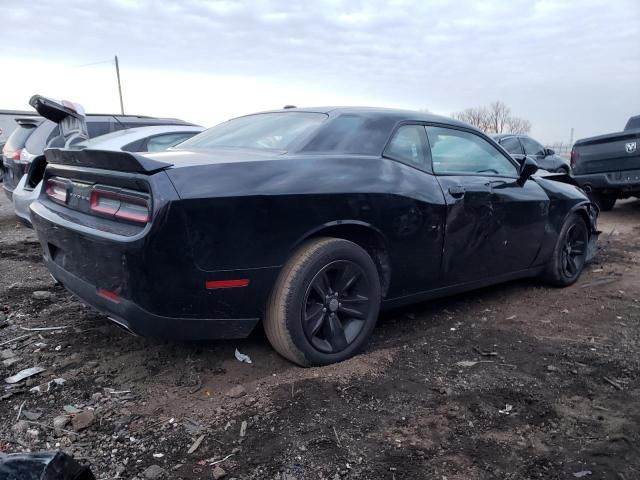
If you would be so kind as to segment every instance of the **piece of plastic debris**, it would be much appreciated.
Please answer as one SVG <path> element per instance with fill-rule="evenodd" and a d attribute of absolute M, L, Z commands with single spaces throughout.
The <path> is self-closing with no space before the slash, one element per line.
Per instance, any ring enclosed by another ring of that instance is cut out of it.
<path fill-rule="evenodd" d="M 164 457 L 164 454 L 162 453 L 154 453 L 153 456 L 155 458 L 160 458 Z"/>
<path fill-rule="evenodd" d="M 501 414 L 509 415 L 513 410 L 513 406 L 510 404 L 506 404 L 504 409 L 500 409 L 499 412 Z"/>
<path fill-rule="evenodd" d="M 507 316 L 506 320 L 512 320 L 518 317 L 516 316 L 518 315 L 512 315 L 508 317 Z"/>
<path fill-rule="evenodd" d="M 79 409 L 76 407 L 72 405 L 65 405 L 63 408 L 65 412 L 69 413 L 70 414 L 76 414 L 81 412 L 81 409 Z"/>
<path fill-rule="evenodd" d="M 5 382 L 10 384 L 19 382 L 27 378 L 45 371 L 45 368 L 41 367 L 30 367 L 32 368 L 25 369 L 12 376 L 5 378 Z"/>
<path fill-rule="evenodd" d="M 592 475 L 592 471 L 588 470 L 584 470 L 586 471 L 582 471 L 574 473 L 573 476 L 577 478 L 581 478 L 586 476 L 588 475 Z"/>
<path fill-rule="evenodd" d="M 33 393 L 46 393 L 50 391 L 52 384 L 58 385 L 62 385 L 65 383 L 65 379 L 60 377 L 52 380 L 39 385 L 32 388 L 29 391 Z"/>
<path fill-rule="evenodd" d="M 247 425 L 247 421 L 242 421 L 240 431 L 239 433 L 240 437 L 244 437 L 246 435 Z"/>
<path fill-rule="evenodd" d="M 463 360 L 465 361 L 460 361 L 455 364 L 462 367 L 471 367 L 475 366 L 478 362 L 477 361 L 473 361 Z"/>
<path fill-rule="evenodd" d="M 249 356 L 242 353 L 237 350 L 239 349 L 235 349 L 235 357 L 238 361 L 246 363 L 251 364 L 252 362 Z"/>
<path fill-rule="evenodd" d="M 205 437 L 205 435 L 203 434 L 195 440 L 195 441 L 189 448 L 187 453 L 190 454 L 194 453 L 199 447 Z"/>

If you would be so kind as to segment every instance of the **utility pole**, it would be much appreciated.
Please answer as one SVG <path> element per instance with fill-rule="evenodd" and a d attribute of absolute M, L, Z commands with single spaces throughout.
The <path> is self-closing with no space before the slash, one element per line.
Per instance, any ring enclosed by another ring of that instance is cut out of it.
<path fill-rule="evenodd" d="M 121 114 L 124 115 L 124 110 L 122 92 L 120 75 L 118 59 L 117 54 L 115 57 L 115 64 L 117 79 L 118 84 L 119 96 L 121 110 Z"/>

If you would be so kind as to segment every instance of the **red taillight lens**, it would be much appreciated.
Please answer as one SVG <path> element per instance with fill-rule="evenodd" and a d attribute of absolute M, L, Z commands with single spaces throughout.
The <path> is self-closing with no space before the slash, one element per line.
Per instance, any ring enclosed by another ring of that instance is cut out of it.
<path fill-rule="evenodd" d="M 47 179 L 46 188 L 46 193 L 49 198 L 58 203 L 66 204 L 68 200 L 68 187 L 66 183 L 62 181 L 58 180 L 54 178 Z"/>
<path fill-rule="evenodd" d="M 20 155 L 22 151 L 22 149 L 18 149 L 14 151 L 15 152 L 11 155 L 10 159 L 17 162 L 20 161 Z"/>
<path fill-rule="evenodd" d="M 149 201 L 145 198 L 118 192 L 94 188 L 91 194 L 90 205 L 91 211 L 102 215 L 139 223 L 148 223 L 150 215 Z"/>
<path fill-rule="evenodd" d="M 572 149 L 570 155 L 570 164 L 572 168 L 575 167 L 576 159 L 576 154 L 575 149 Z"/>

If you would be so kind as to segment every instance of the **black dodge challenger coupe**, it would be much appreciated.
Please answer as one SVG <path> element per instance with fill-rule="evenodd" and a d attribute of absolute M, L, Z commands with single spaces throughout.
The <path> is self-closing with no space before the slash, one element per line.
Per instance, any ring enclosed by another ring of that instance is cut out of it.
<path fill-rule="evenodd" d="M 322 365 L 347 359 L 362 348 L 373 330 L 380 308 L 407 304 L 523 277 L 538 276 L 557 286 L 572 285 L 595 250 L 597 209 L 566 175 L 538 176 L 535 161 L 528 159 L 519 166 L 504 149 L 482 132 L 455 120 L 417 112 L 363 108 L 292 108 L 236 118 L 201 133 L 168 152 L 148 154 L 86 150 L 48 150 L 44 185 L 38 201 L 31 204 L 33 222 L 44 251 L 44 261 L 54 277 L 70 291 L 129 330 L 139 334 L 188 339 L 235 338 L 247 336 L 262 319 L 268 339 L 279 353 L 299 365 Z"/>

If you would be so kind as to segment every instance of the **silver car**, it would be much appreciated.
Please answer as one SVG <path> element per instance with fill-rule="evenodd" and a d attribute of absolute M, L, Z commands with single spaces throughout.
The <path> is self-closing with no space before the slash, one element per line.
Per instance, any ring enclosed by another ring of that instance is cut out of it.
<path fill-rule="evenodd" d="M 203 131 L 204 127 L 180 125 L 158 125 L 152 126 L 139 127 L 121 130 L 73 144 L 70 148 L 79 149 L 88 148 L 102 150 L 115 150 L 135 152 L 151 152 L 163 150 L 182 142 Z M 29 206 L 40 194 L 42 174 L 47 163 L 35 161 L 32 165 L 29 174 L 22 177 L 13 192 L 13 200 L 15 213 L 19 220 L 27 225 L 31 226 Z"/>

